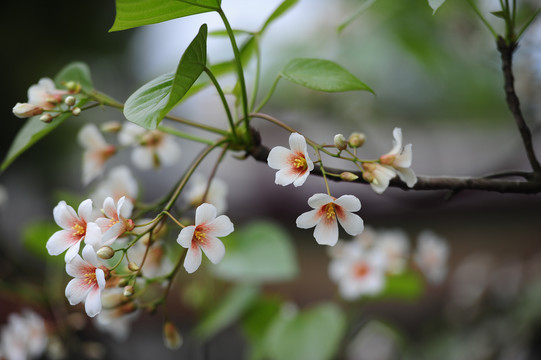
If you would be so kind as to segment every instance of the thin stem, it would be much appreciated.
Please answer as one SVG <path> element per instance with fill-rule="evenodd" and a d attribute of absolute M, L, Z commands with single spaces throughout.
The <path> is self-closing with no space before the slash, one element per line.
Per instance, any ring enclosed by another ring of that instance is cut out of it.
<path fill-rule="evenodd" d="M 522 28 L 519 31 L 517 35 L 517 40 L 520 39 L 520 38 L 524 32 L 530 25 L 535 19 L 540 12 L 541 12 L 541 8 L 540 8 L 535 11 L 535 12 Z"/>
<path fill-rule="evenodd" d="M 182 118 L 175 116 L 170 115 L 166 115 L 164 118 L 180 123 L 193 127 L 208 131 L 217 134 L 225 136 L 229 135 L 229 132 L 225 130 L 206 125 L 195 122 Z"/>
<path fill-rule="evenodd" d="M 222 102 L 224 108 L 226 112 L 232 136 L 235 140 L 237 137 L 236 129 L 229 105 L 226 100 L 225 95 L 219 83 L 214 75 L 210 69 L 206 65 L 204 70 L 207 75 L 213 83 L 219 95 Z"/>
<path fill-rule="evenodd" d="M 162 214 L 164 214 L 168 216 L 174 222 L 175 222 L 179 227 L 184 228 L 186 227 L 180 223 L 169 211 L 163 211 Z"/>
<path fill-rule="evenodd" d="M 317 158 L 318 156 L 320 166 L 319 167 L 321 171 L 321 173 L 323 177 L 326 189 L 328 195 L 331 196 L 330 189 L 327 178 L 326 172 L 322 162 L 321 155 L 319 150 L 316 150 Z"/>
<path fill-rule="evenodd" d="M 473 0 L 466 0 L 480 19 L 487 27 L 494 37 L 496 38 L 499 36 L 498 35 L 494 29 L 490 24 L 484 17 L 479 10 Z"/>
<path fill-rule="evenodd" d="M 259 38 L 257 34 L 254 36 L 256 56 L 256 66 L 254 80 L 254 85 L 250 102 L 249 109 L 252 110 L 254 109 L 255 103 L 257 97 L 260 79 L 261 69 L 261 56 L 259 42 Z"/>
<path fill-rule="evenodd" d="M 214 144 L 214 142 L 210 140 L 185 133 L 169 127 L 162 126 L 158 126 L 158 130 L 162 131 L 162 132 L 166 133 L 182 138 L 196 142 L 197 142 L 205 144 L 210 145 Z"/>
<path fill-rule="evenodd" d="M 246 85 L 243 70 L 240 53 L 235 39 L 233 31 L 225 14 L 220 7 L 217 11 L 222 19 L 230 40 L 232 47 L 234 55 L 236 65 L 237 69 L 238 80 L 240 84 L 241 90 L 242 106 L 244 117 L 245 124 L 247 131 L 249 128 L 249 120 L 248 101 Z"/>
<path fill-rule="evenodd" d="M 226 144 L 223 148 L 218 159 L 214 165 L 210 174 L 206 188 L 202 198 L 202 202 L 205 202 L 210 188 L 211 183 L 216 173 L 219 166 L 219 165 L 223 159 L 228 149 L 228 144 Z"/>
<path fill-rule="evenodd" d="M 261 102 L 253 111 L 253 113 L 258 113 L 266 104 L 270 99 L 273 94 L 278 83 L 281 77 L 282 76 L 278 75 L 274 82 L 269 90 L 269 91 L 265 97 Z"/>

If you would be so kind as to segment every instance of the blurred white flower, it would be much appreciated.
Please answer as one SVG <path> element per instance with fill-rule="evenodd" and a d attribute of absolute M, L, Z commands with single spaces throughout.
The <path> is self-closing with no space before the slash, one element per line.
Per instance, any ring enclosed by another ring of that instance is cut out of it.
<path fill-rule="evenodd" d="M 446 240 L 430 231 L 426 230 L 419 235 L 418 239 L 417 248 L 414 255 L 414 261 L 429 281 L 435 284 L 441 283 L 444 279 L 447 273 L 447 263 L 449 255 L 449 247 Z"/>
<path fill-rule="evenodd" d="M 134 204 L 138 194 L 138 184 L 131 171 L 128 166 L 120 165 L 110 170 L 106 178 L 105 178 L 98 184 L 91 197 L 95 203 L 102 204 L 107 197 L 111 197 L 114 201 L 118 201 L 120 198 L 124 197 Z"/>
<path fill-rule="evenodd" d="M 130 201 L 126 201 L 126 197 L 122 197 L 115 203 L 111 197 L 109 197 L 104 200 L 102 211 L 104 216 L 97 218 L 95 221 L 102 231 L 103 235 L 99 243 L 91 243 L 94 247 L 96 249 L 103 246 L 109 246 L 119 237 L 123 235 L 127 231 L 131 231 L 134 227 L 134 223 L 130 216 L 132 215 L 133 205 Z"/>
<path fill-rule="evenodd" d="M 109 158 L 115 154 L 116 150 L 115 146 L 108 144 L 96 125 L 92 123 L 88 123 L 82 127 L 78 134 L 78 140 L 80 144 L 84 149 L 83 158 L 83 163 L 82 176 L 84 185 L 88 184 L 102 173 L 106 162 Z"/>
<path fill-rule="evenodd" d="M 208 181 L 202 174 L 194 174 L 190 180 L 190 187 L 183 192 L 185 198 L 192 206 L 196 207 L 205 202 L 215 206 L 218 214 L 224 214 L 227 208 L 226 198 L 228 191 L 227 184 L 220 179 L 214 178 L 208 188 L 208 192 L 205 200 L 203 197 L 208 185 Z"/>
<path fill-rule="evenodd" d="M 334 254 L 328 269 L 330 278 L 338 284 L 338 289 L 341 296 L 345 299 L 350 300 L 354 300 L 364 295 L 373 295 L 377 294 L 383 290 L 385 285 L 385 281 L 386 257 L 379 247 L 365 248 L 360 241 L 351 240 L 353 241 L 345 242 L 340 241 L 337 245 L 342 251 Z"/>
<path fill-rule="evenodd" d="M 98 329 L 109 334 L 117 341 L 125 341 L 129 336 L 133 321 L 136 320 L 140 313 L 135 304 L 123 295 L 123 288 L 107 288 L 102 291 L 101 299 L 103 304 L 102 311 L 93 319 Z"/>
<path fill-rule="evenodd" d="M 42 356 L 46 349 L 48 341 L 48 336 L 43 318 L 30 309 L 24 309 L 22 314 L 14 313 L 10 314 L 7 319 L 8 323 L 1 329 L 0 356 L 2 359 L 15 360 L 22 360 L 38 358 Z"/>
<path fill-rule="evenodd" d="M 377 237 L 376 244 L 385 255 L 386 256 L 387 270 L 390 274 L 399 274 L 403 272 L 406 266 L 410 249 L 410 245 L 407 234 L 401 230 L 396 229 L 394 230 L 381 230 L 377 232 Z"/>
<path fill-rule="evenodd" d="M 119 143 L 124 146 L 133 146 L 134 148 L 131 155 L 131 159 L 135 166 L 142 170 L 147 170 L 159 167 L 162 165 L 169 166 L 176 164 L 180 158 L 181 152 L 180 146 L 175 142 L 174 137 L 158 130 L 147 130 L 140 126 L 130 122 L 125 122 L 118 134 Z"/>

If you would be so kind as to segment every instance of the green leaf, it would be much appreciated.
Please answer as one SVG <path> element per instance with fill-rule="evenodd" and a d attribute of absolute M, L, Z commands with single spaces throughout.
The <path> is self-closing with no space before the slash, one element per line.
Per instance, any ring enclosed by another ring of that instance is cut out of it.
<path fill-rule="evenodd" d="M 242 322 L 242 328 L 250 345 L 249 353 L 250 352 L 249 359 L 265 359 L 265 338 L 268 331 L 275 319 L 280 314 L 280 310 L 283 304 L 281 300 L 274 298 L 260 298 L 250 307 L 244 316 Z"/>
<path fill-rule="evenodd" d="M 114 23 L 112 27 L 109 31 L 118 31 L 156 23 L 197 14 L 218 10 L 221 5 L 221 0 L 192 0 L 188 2 L 173 0 L 116 0 L 116 15 Z"/>
<path fill-rule="evenodd" d="M 503 11 L 495 11 L 491 12 L 491 14 L 497 17 L 505 20 L 506 18 L 506 13 Z"/>
<path fill-rule="evenodd" d="M 374 92 L 356 77 L 339 65 L 329 60 L 300 58 L 290 60 L 279 75 L 290 81 L 314 90 L 330 92 L 356 91 L 354 90 Z"/>
<path fill-rule="evenodd" d="M 435 14 L 437 10 L 446 0 L 428 0 L 429 5 L 433 10 L 433 14 Z"/>
<path fill-rule="evenodd" d="M 232 325 L 236 321 L 244 314 L 257 297 L 260 291 L 257 286 L 249 285 L 238 285 L 231 290 L 225 297 L 218 302 L 211 312 L 204 316 L 199 325 L 195 328 L 194 333 L 202 339 L 206 339 L 211 337 L 228 326 Z"/>
<path fill-rule="evenodd" d="M 64 113 L 55 118 L 49 123 L 40 122 L 40 116 L 29 118 L 17 134 L 9 150 L 0 167 L 0 171 L 4 171 L 15 159 L 34 144 L 49 133 L 56 128 L 72 115 L 71 113 Z M 61 70 L 55 77 L 55 83 L 58 89 L 64 84 L 69 81 L 74 81 L 79 82 L 84 90 L 88 92 L 92 91 L 93 87 L 89 69 L 84 63 L 76 62 L 68 65 Z M 80 108 L 89 100 L 82 98 L 77 104 Z"/>
<path fill-rule="evenodd" d="M 325 303 L 293 315 L 282 312 L 281 316 L 278 317 L 271 326 L 266 338 L 266 350 L 269 358 L 283 360 L 320 360 L 331 359 L 336 352 L 346 329 L 346 319 L 341 309 L 334 304 L 330 303 Z"/>
<path fill-rule="evenodd" d="M 284 0 L 275 10 L 269 17 L 264 24 L 260 31 L 262 34 L 268 26 L 274 21 L 280 17 L 285 13 L 293 6 L 298 3 L 298 0 Z"/>
<path fill-rule="evenodd" d="M 235 232 L 225 240 L 226 254 L 222 261 L 212 268 L 216 276 L 228 280 L 250 282 L 269 282 L 282 281 L 294 278 L 297 274 L 298 270 L 294 252 L 289 234 L 276 224 L 268 222 L 257 222 Z"/>
<path fill-rule="evenodd" d="M 190 44 L 182 56 L 175 73 L 170 73 L 162 75 L 144 85 L 133 93 L 127 100 L 124 107 L 124 115 L 128 120 L 148 129 L 155 129 L 162 120 L 183 98 L 194 84 L 204 70 L 206 63 L 206 51 L 207 25 L 203 24 L 195 38 Z"/>
<path fill-rule="evenodd" d="M 423 292 L 424 288 L 424 282 L 418 272 L 406 272 L 405 273 L 389 276 L 387 277 L 385 289 L 381 293 L 374 297 L 376 299 L 391 299 L 414 300 L 419 299 Z"/>
<path fill-rule="evenodd" d="M 65 264 L 63 255 L 55 256 L 49 255 L 46 246 L 48 240 L 56 231 L 61 230 L 56 224 L 50 221 L 38 221 L 25 226 L 22 237 L 24 247 L 31 253 L 41 259 L 49 261 L 54 261 L 61 265 Z"/>

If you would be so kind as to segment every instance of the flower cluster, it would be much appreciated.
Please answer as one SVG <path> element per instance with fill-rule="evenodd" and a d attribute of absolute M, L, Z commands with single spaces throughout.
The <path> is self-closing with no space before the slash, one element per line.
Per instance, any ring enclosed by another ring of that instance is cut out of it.
<path fill-rule="evenodd" d="M 1 328 L 0 335 L 0 359 L 30 359 L 41 358 L 47 347 L 49 337 L 47 331 L 45 322 L 43 318 L 32 310 L 24 309 L 21 314 L 17 313 L 12 313 L 7 317 L 8 323 Z"/>
<path fill-rule="evenodd" d="M 338 290 L 341 296 L 348 300 L 354 300 L 363 296 L 380 294 L 385 288 L 387 276 L 399 275 L 407 271 L 408 260 L 412 259 L 419 269 L 431 283 L 440 283 L 445 278 L 448 253 L 448 246 L 445 240 L 429 231 L 425 231 L 419 234 L 415 254 L 410 254 L 410 246 L 407 234 L 400 230 L 374 230 L 368 227 L 362 234 L 347 242 L 340 240 L 337 245 L 329 250 L 331 261 L 329 265 L 329 277 L 338 284 Z"/>

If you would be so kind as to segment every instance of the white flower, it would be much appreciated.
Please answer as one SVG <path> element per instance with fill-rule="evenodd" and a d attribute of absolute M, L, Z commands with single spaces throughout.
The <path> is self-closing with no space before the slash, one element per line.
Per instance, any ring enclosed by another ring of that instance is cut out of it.
<path fill-rule="evenodd" d="M 105 216 L 97 218 L 96 222 L 100 228 L 103 235 L 100 243 L 92 243 L 95 249 L 99 248 L 99 247 L 111 245 L 116 239 L 127 231 L 131 231 L 134 227 L 134 223 L 129 217 L 131 216 L 133 209 L 133 204 L 124 197 L 120 198 L 116 204 L 112 198 L 109 197 L 104 200 L 102 211 Z"/>
<path fill-rule="evenodd" d="M 49 78 L 43 78 L 39 80 L 38 84 L 32 85 L 28 90 L 28 103 L 40 106 L 45 109 L 49 110 L 54 108 L 58 104 L 62 102 L 62 96 L 69 93 L 68 91 L 56 89 L 56 84 L 55 86 L 54 81 Z"/>
<path fill-rule="evenodd" d="M 377 294 L 383 290 L 385 285 L 385 256 L 377 247 L 370 249 L 365 248 L 360 242 L 354 240 L 347 243 L 338 242 L 343 250 L 340 256 L 335 256 L 331 261 L 329 265 L 329 275 L 332 280 L 338 283 L 339 292 L 342 297 L 348 300 L 353 300 L 363 295 L 372 295 Z"/>
<path fill-rule="evenodd" d="M 56 232 L 49 238 L 46 247 L 50 255 L 58 255 L 67 250 L 64 261 L 69 262 L 79 253 L 80 243 L 83 239 L 87 243 L 93 243 L 98 242 L 101 238 L 101 231 L 98 225 L 94 223 L 95 217 L 93 213 L 92 200 L 88 199 L 80 203 L 77 214 L 71 206 L 67 205 L 65 201 L 60 201 L 58 205 L 53 209 L 53 215 L 56 223 L 63 229 Z"/>
<path fill-rule="evenodd" d="M 424 274 L 430 282 L 437 284 L 443 281 L 447 272 L 447 262 L 449 254 L 449 248 L 447 242 L 441 237 L 430 231 L 423 231 L 419 236 L 416 251 L 414 255 L 414 260 L 419 268 Z"/>
<path fill-rule="evenodd" d="M 363 170 L 363 177 L 371 186 L 374 191 L 379 194 L 383 193 L 389 185 L 390 180 L 396 176 L 396 172 L 389 168 L 378 163 L 370 163 L 366 162 L 362 164 Z"/>
<path fill-rule="evenodd" d="M 360 200 L 352 195 L 344 195 L 337 199 L 326 194 L 319 193 L 314 195 L 308 199 L 308 205 L 314 209 L 300 215 L 296 220 L 297 227 L 307 229 L 315 226 L 314 236 L 318 244 L 334 246 L 338 240 L 338 221 L 347 233 L 354 236 L 360 234 L 364 228 L 363 220 L 357 215 L 351 213 L 360 210 L 361 206 Z"/>
<path fill-rule="evenodd" d="M 48 341 L 48 336 L 43 318 L 31 310 L 25 309 L 21 314 L 13 313 L 8 316 L 8 323 L 1 329 L 0 350 L 0 358 L 4 359 L 15 360 L 21 359 L 22 360 L 41 357 L 46 349 Z"/>
<path fill-rule="evenodd" d="M 194 174 L 191 179 L 191 187 L 185 191 L 184 197 L 193 207 L 198 206 L 204 202 L 210 203 L 216 207 L 218 214 L 223 214 L 227 208 L 226 198 L 228 190 L 226 183 L 217 178 L 213 179 L 209 188 L 208 185 L 208 181 L 202 174 Z M 206 198 L 202 199 L 207 189 L 208 188 L 208 192 Z"/>
<path fill-rule="evenodd" d="M 12 111 L 14 115 L 20 118 L 26 118 L 42 114 L 44 109 L 40 106 L 32 104 L 26 103 L 18 103 L 13 107 Z"/>
<path fill-rule="evenodd" d="M 75 277 L 68 284 L 65 291 L 65 294 L 70 304 L 74 305 L 85 302 L 85 310 L 88 316 L 93 317 L 97 315 L 101 310 L 102 306 L 101 301 L 101 293 L 105 286 L 105 275 L 103 270 L 98 267 L 98 258 L 92 246 L 86 245 L 82 252 L 82 258 L 77 254 L 71 262 L 66 264 L 66 271 L 70 276 Z"/>
<path fill-rule="evenodd" d="M 106 162 L 116 151 L 115 146 L 108 144 L 99 130 L 96 125 L 92 123 L 88 123 L 82 127 L 78 134 L 78 140 L 80 144 L 84 149 L 83 160 L 83 184 L 86 185 L 102 173 Z"/>
<path fill-rule="evenodd" d="M 215 264 L 219 262 L 225 254 L 225 248 L 222 242 L 216 237 L 228 236 L 234 229 L 234 225 L 227 216 L 223 215 L 216 217 L 217 213 L 216 208 L 210 204 L 206 203 L 201 205 L 196 209 L 195 220 L 195 225 L 188 226 L 182 229 L 176 241 L 183 247 L 188 249 L 184 264 L 185 269 L 188 273 L 192 273 L 197 270 L 201 263 L 202 259 L 201 249 L 205 253 L 211 262 Z"/>
<path fill-rule="evenodd" d="M 102 291 L 101 300 L 103 305 L 102 310 L 95 318 L 95 323 L 100 330 L 110 334 L 118 341 L 124 341 L 128 338 L 134 319 L 135 321 L 140 313 L 135 304 L 123 295 L 123 288 L 107 288 Z"/>
<path fill-rule="evenodd" d="M 408 187 L 412 188 L 417 181 L 416 175 L 410 167 L 412 160 L 412 145 L 408 144 L 404 147 L 402 147 L 402 132 L 400 128 L 395 128 L 393 131 L 393 147 L 390 152 L 380 157 L 380 163 L 385 166 L 393 170 L 395 170 L 401 180 L 406 183 Z"/>
<path fill-rule="evenodd" d="M 403 230 L 380 230 L 377 234 L 376 246 L 381 250 L 386 257 L 387 271 L 392 274 L 399 274 L 404 271 L 407 261 L 410 246 L 407 235 Z"/>
<path fill-rule="evenodd" d="M 284 186 L 293 183 L 294 186 L 301 186 L 306 180 L 311 170 L 315 167 L 307 152 L 307 146 L 305 138 L 301 135 L 297 133 L 292 133 L 289 138 L 290 149 L 280 146 L 274 147 L 270 152 L 267 159 L 269 167 L 279 170 L 276 174 L 275 179 L 275 183 Z"/>
<path fill-rule="evenodd" d="M 136 180 L 133 176 L 131 170 L 126 166 L 121 165 L 111 169 L 107 177 L 100 182 L 94 191 L 91 197 L 96 204 L 102 204 L 107 197 L 111 197 L 114 201 L 118 201 L 122 197 L 127 197 L 125 198 L 134 204 L 138 194 L 138 184 Z"/>
<path fill-rule="evenodd" d="M 159 167 L 160 165 L 169 166 L 176 164 L 180 157 L 182 151 L 172 136 L 157 130 L 147 130 L 131 122 L 125 122 L 122 127 L 118 135 L 119 143 L 124 146 L 134 146 L 131 156 L 133 162 L 139 169 L 146 170 Z"/>

